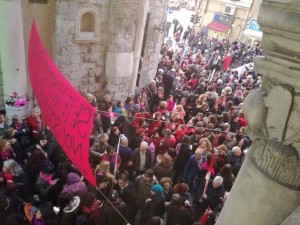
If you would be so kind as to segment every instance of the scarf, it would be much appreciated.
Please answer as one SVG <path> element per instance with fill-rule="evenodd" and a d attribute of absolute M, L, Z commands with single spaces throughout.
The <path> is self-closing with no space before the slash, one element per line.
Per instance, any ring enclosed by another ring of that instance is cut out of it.
<path fill-rule="evenodd" d="M 7 181 L 12 181 L 14 176 L 12 176 L 14 175 L 7 172 L 5 172 L 4 175 L 4 179 Z"/>
<path fill-rule="evenodd" d="M 52 180 L 52 174 L 50 175 L 46 175 L 41 172 L 43 171 L 40 172 L 40 176 L 44 181 L 48 182 L 49 186 L 51 184 Z"/>
<path fill-rule="evenodd" d="M 115 118 L 115 114 L 112 112 L 106 112 L 102 113 L 105 114 L 103 115 L 111 119 L 114 118 Z"/>
<path fill-rule="evenodd" d="M 15 123 L 14 126 L 14 128 L 18 131 L 21 129 L 22 125 L 21 123 Z"/>

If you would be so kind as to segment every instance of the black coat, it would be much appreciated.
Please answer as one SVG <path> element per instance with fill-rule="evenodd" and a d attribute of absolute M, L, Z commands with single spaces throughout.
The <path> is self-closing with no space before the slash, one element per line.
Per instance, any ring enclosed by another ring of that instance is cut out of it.
<path fill-rule="evenodd" d="M 139 171 L 140 167 L 140 152 L 139 148 L 138 148 L 134 150 L 132 156 L 133 170 L 135 171 Z M 148 169 L 150 169 L 152 165 L 150 152 L 147 148 L 146 153 L 146 159 L 145 170 Z"/>
<path fill-rule="evenodd" d="M 165 199 L 163 195 L 161 193 L 160 195 L 156 195 L 152 196 L 151 200 L 147 201 L 144 208 L 142 211 L 142 214 L 140 222 L 140 224 L 147 224 L 147 223 L 152 217 L 157 216 L 163 218 L 163 214 L 165 213 Z"/>
<path fill-rule="evenodd" d="M 225 193 L 223 186 L 222 184 L 220 187 L 216 188 L 213 187 L 213 181 L 211 180 L 208 184 L 206 192 L 207 197 L 208 198 L 204 199 L 204 202 L 208 207 L 209 205 L 212 210 L 216 210 L 215 209 L 218 205 L 222 203 L 221 197 L 223 197 Z"/>
<path fill-rule="evenodd" d="M 180 150 L 178 155 L 175 161 L 174 165 L 174 169 L 182 174 L 184 171 L 184 169 L 192 153 L 189 145 L 185 143 L 182 143 L 180 147 Z"/>
<path fill-rule="evenodd" d="M 101 224 L 110 225 L 124 225 L 125 221 L 116 211 L 108 202 L 106 202 L 103 207 L 103 211 L 101 220 Z M 128 213 L 126 204 L 122 201 L 118 201 L 113 203 L 114 207 L 126 218 Z"/>
<path fill-rule="evenodd" d="M 177 206 L 171 203 L 171 204 L 166 207 L 167 217 L 166 221 L 166 225 L 192 225 L 193 223 L 193 211 L 191 207 L 181 205 Z"/>
<path fill-rule="evenodd" d="M 134 217 L 135 217 L 137 212 L 137 208 L 135 204 L 136 199 L 136 195 L 135 190 L 133 185 L 129 180 L 128 184 L 123 190 L 119 190 L 119 197 L 124 201 L 127 206 L 128 212 L 128 221 L 132 223 L 134 221 Z"/>

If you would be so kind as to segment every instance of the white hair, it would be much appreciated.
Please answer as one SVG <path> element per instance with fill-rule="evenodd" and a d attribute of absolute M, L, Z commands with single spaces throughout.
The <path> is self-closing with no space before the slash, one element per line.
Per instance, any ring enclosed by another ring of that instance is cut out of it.
<path fill-rule="evenodd" d="M 233 154 L 234 153 L 242 151 L 241 150 L 239 146 L 234 146 L 232 149 Z"/>
<path fill-rule="evenodd" d="M 213 181 L 213 182 L 221 184 L 223 184 L 223 177 L 219 176 L 216 176 Z"/>
<path fill-rule="evenodd" d="M 14 160 L 13 159 L 9 159 L 3 162 L 3 166 L 7 167 L 9 169 L 10 173 L 12 173 L 16 175 L 18 175 L 22 173 L 23 171 L 22 167 Z"/>

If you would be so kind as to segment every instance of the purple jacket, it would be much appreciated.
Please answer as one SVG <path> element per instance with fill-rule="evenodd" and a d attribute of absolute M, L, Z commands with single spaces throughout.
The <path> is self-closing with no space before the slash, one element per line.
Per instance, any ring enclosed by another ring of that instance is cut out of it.
<path fill-rule="evenodd" d="M 65 184 L 64 189 L 63 187 L 62 193 L 69 193 L 72 197 L 74 196 L 78 196 L 81 198 L 82 198 L 84 194 L 88 192 L 88 190 L 84 182 L 80 180 L 80 176 L 75 173 L 72 172 L 67 175 L 66 186 Z"/>

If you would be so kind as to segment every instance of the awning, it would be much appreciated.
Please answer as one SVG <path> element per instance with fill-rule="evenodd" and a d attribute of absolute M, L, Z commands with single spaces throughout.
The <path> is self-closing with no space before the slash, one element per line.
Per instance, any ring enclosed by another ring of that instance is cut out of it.
<path fill-rule="evenodd" d="M 225 32 L 229 30 L 230 29 L 229 25 L 224 24 L 214 21 L 213 21 L 207 25 L 207 28 L 218 32 Z"/>
<path fill-rule="evenodd" d="M 245 29 L 243 32 L 244 35 L 248 35 L 260 38 L 262 38 L 263 32 L 261 31 L 257 31 L 250 29 Z"/>

